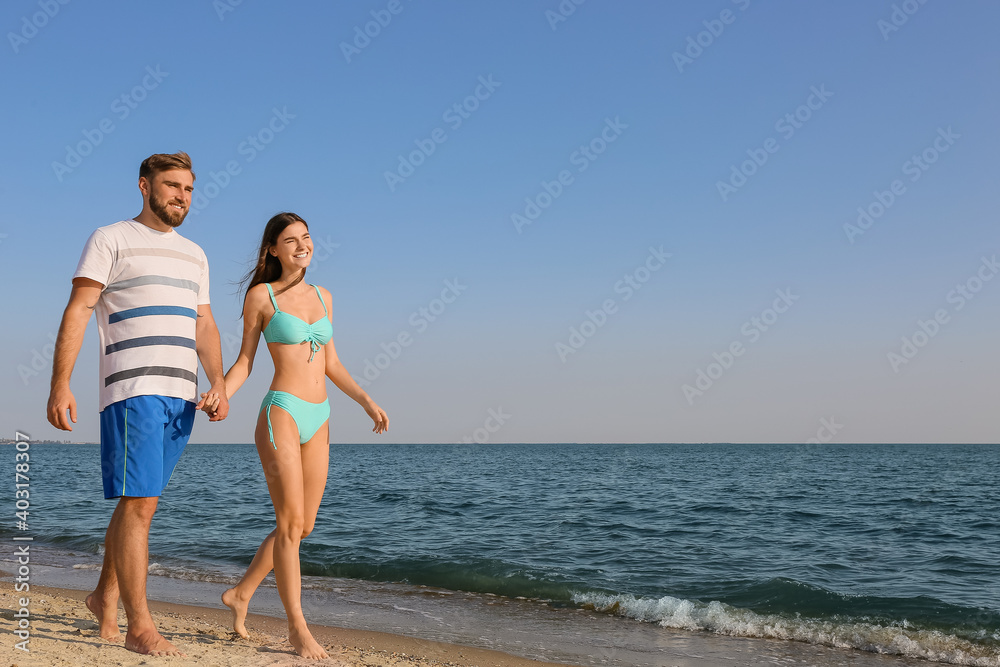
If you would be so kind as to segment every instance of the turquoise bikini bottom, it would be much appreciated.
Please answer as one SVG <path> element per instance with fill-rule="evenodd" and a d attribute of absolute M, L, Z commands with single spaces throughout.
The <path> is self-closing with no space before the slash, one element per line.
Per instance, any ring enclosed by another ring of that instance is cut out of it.
<path fill-rule="evenodd" d="M 274 405 L 286 411 L 294 420 L 299 432 L 300 444 L 306 444 L 330 417 L 330 408 L 328 398 L 321 403 L 314 403 L 306 401 L 290 393 L 276 390 L 269 390 L 265 396 L 261 406 L 261 411 L 267 409 L 267 421 L 270 441 L 276 450 L 270 416 L 270 407 Z"/>

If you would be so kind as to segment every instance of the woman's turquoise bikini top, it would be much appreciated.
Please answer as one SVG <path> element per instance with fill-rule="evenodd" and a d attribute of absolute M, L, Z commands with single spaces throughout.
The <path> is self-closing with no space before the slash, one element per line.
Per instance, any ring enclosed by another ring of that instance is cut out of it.
<path fill-rule="evenodd" d="M 325 302 L 317 286 L 313 285 L 324 307 L 325 316 L 311 324 L 307 323 L 300 318 L 282 311 L 278 308 L 272 288 L 269 283 L 265 283 L 275 311 L 263 333 L 266 342 L 270 343 L 293 344 L 310 343 L 312 354 L 308 360 L 313 361 L 316 352 L 332 338 L 332 327 Z"/>

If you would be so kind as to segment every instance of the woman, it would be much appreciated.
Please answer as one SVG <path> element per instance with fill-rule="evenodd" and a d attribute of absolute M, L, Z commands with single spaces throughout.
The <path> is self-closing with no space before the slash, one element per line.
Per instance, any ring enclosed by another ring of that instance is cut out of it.
<path fill-rule="evenodd" d="M 326 482 L 329 460 L 329 404 L 326 392 L 326 378 L 362 406 L 374 422 L 374 433 L 386 432 L 389 422 L 386 413 L 357 385 L 337 357 L 332 338 L 331 295 L 326 289 L 303 282 L 314 250 L 306 222 L 296 214 L 284 212 L 272 217 L 265 227 L 256 267 L 250 274 L 243 310 L 244 332 L 239 357 L 225 376 L 227 396 L 231 399 L 250 374 L 260 335 L 264 335 L 274 364 L 275 374 L 258 415 L 255 441 L 276 515 L 276 527 L 263 541 L 241 581 L 222 595 L 222 600 L 233 612 L 234 630 L 243 637 L 249 636 L 244 624 L 250 597 L 273 567 L 278 590 L 288 618 L 290 643 L 301 657 L 321 659 L 329 656 L 309 632 L 301 607 L 300 541 L 312 531 Z M 208 394 L 205 401 L 213 405 L 218 397 Z"/>

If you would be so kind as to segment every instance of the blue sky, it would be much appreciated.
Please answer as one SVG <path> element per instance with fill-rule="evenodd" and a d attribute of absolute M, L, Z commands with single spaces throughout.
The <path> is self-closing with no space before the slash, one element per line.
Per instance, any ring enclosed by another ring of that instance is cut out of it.
<path fill-rule="evenodd" d="M 2 366 L 2 424 L 35 437 L 97 441 L 97 335 L 92 322 L 73 376 L 81 416 L 73 434 L 60 433 L 45 422 L 51 350 L 80 251 L 92 229 L 138 214 L 137 165 L 150 153 L 186 150 L 195 161 L 197 204 L 180 231 L 206 249 L 212 269 L 212 302 L 229 368 L 241 333 L 236 287 L 270 215 L 291 209 L 309 221 L 317 249 L 308 277 L 333 292 L 334 334 L 342 360 L 392 418 L 389 442 L 998 442 L 992 415 L 996 398 L 1000 234 L 996 221 L 999 179 L 997 4 L 988 2 L 627 2 L 419 2 L 281 3 L 209 1 L 85 4 L 14 0 L 0 10 L 5 89 L 1 191 L 7 205 L 0 227 L 0 257 L 13 276 Z M 225 423 L 198 422 L 191 442 L 247 442 L 272 370 L 264 350 Z M 332 385 L 332 442 L 375 442 L 367 416 Z"/>

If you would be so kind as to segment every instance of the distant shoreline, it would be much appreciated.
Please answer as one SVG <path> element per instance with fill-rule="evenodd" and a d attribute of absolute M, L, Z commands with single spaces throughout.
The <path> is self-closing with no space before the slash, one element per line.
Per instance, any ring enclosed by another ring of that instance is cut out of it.
<path fill-rule="evenodd" d="M 940 443 L 922 442 L 836 443 L 823 443 L 818 445 L 810 443 L 790 442 L 767 443 L 761 442 L 642 442 L 631 443 L 617 442 L 612 443 L 590 442 L 524 442 L 516 443 L 498 442 L 478 446 L 495 447 L 509 445 L 578 445 L 582 446 L 595 445 L 663 445 L 672 446 L 699 445 L 784 446 L 806 446 L 821 448 L 836 445 L 859 446 L 924 446 L 928 445 L 949 446 L 1000 446 L 1000 442 L 954 442 Z M 2 437 L 0 445 L 13 445 L 19 442 L 27 442 L 31 445 L 100 445 L 98 441 L 17 440 Z M 458 446 L 471 444 L 450 442 L 430 443 L 424 442 L 414 443 L 398 442 L 392 443 L 385 442 L 381 443 L 329 443 L 333 446 L 352 446 L 362 444 L 411 446 L 430 445 L 454 445 Z M 189 442 L 188 445 L 223 445 L 253 445 L 253 443 L 201 443 Z"/>
<path fill-rule="evenodd" d="M 0 445 L 12 445 L 18 442 L 26 442 L 30 445 L 43 444 L 82 445 L 91 445 L 100 444 L 97 442 L 88 442 L 44 440 L 17 440 L 5 438 L 0 439 Z"/>

